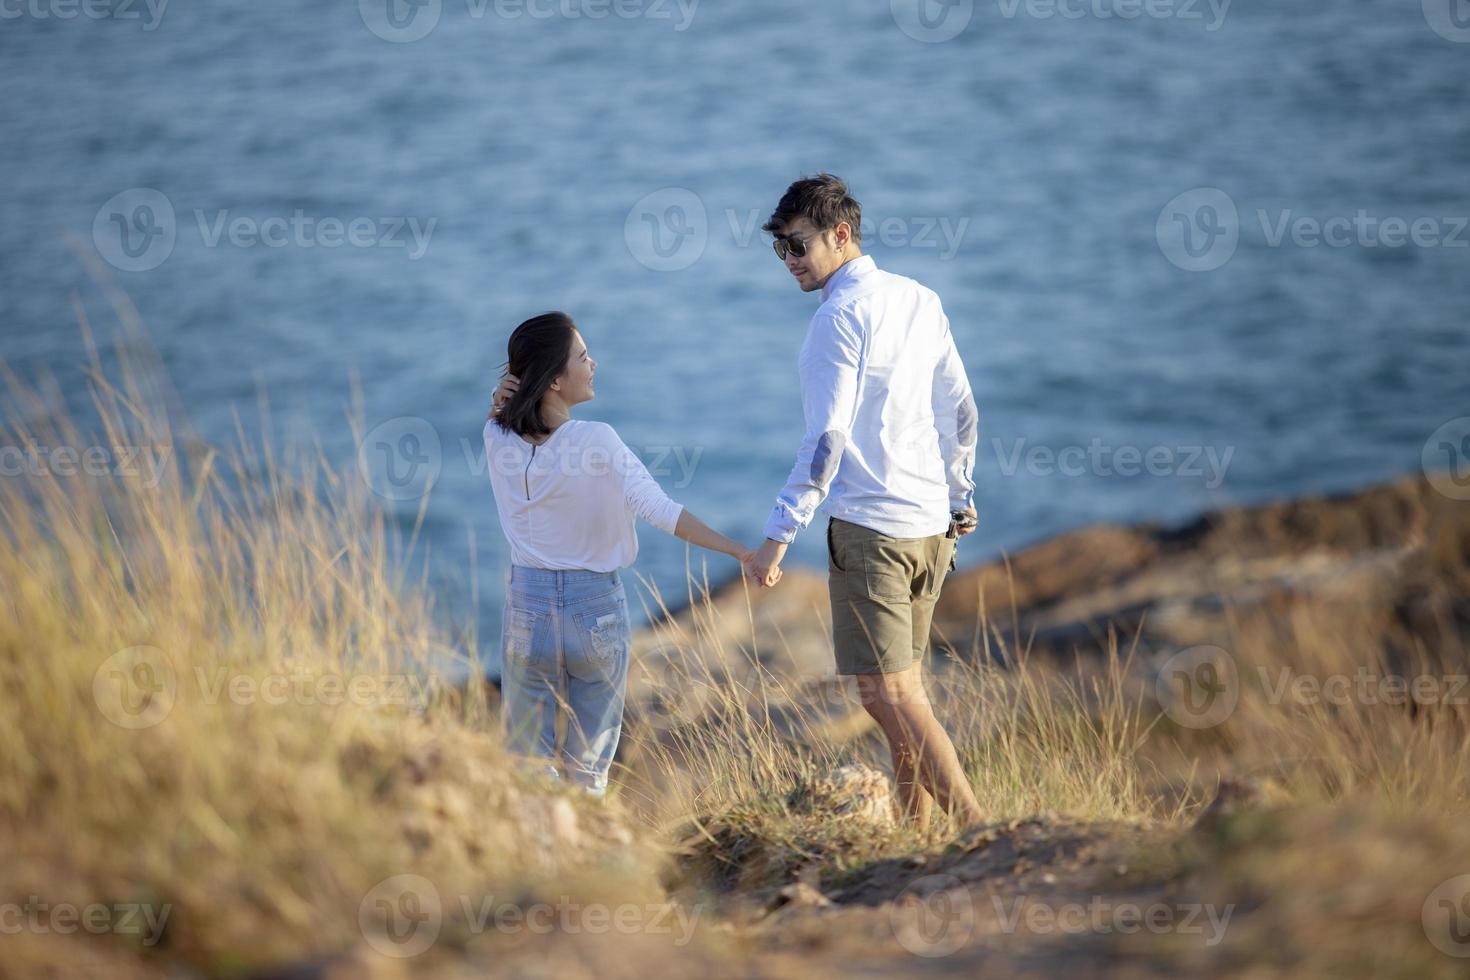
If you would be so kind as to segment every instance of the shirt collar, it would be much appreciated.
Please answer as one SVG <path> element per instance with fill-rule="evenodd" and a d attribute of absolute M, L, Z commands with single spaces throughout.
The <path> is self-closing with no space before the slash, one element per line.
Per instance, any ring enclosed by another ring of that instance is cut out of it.
<path fill-rule="evenodd" d="M 862 255 L 845 263 L 832 273 L 822 290 L 822 301 L 827 301 L 831 295 L 839 286 L 860 276 L 876 270 L 876 266 L 871 256 L 867 255 Z"/>

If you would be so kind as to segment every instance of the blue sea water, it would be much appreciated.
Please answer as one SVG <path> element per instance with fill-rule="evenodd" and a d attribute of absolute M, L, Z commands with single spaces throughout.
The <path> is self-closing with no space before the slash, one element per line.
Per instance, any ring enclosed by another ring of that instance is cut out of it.
<path fill-rule="evenodd" d="M 236 410 L 252 426 L 261 389 L 286 433 L 316 433 L 330 459 L 372 481 L 399 523 L 410 528 L 420 505 L 414 482 L 435 473 L 422 534 L 440 607 L 455 621 L 476 621 L 493 662 L 506 557 L 484 469 L 480 432 L 511 327 L 552 307 L 573 313 L 599 362 L 598 397 L 582 414 L 612 422 L 678 500 L 724 531 L 754 542 L 802 435 L 794 362 L 815 298 L 797 291 L 757 228 L 792 178 L 824 169 L 844 175 L 865 208 L 865 245 L 881 267 L 915 277 L 941 294 L 981 406 L 978 533 L 965 541 L 964 564 L 1094 521 L 1183 520 L 1209 507 L 1356 487 L 1419 469 L 1431 432 L 1470 411 L 1470 182 L 1470 24 L 1453 0 L 1130 3 L 1126 0 L 907 0 L 797 4 L 760 0 L 494 0 L 100 3 L 87 15 L 62 0 L 16 0 L 0 8 L 0 358 L 26 378 L 55 373 L 77 407 L 87 403 L 73 292 L 105 323 L 107 302 L 88 259 L 138 307 L 193 426 L 212 441 L 232 442 Z M 637 570 L 669 595 L 685 594 L 686 547 L 646 527 Z M 360 447 L 343 417 L 355 372 L 372 444 Z M 804 534 L 791 561 L 822 564 L 823 535 Z M 712 577 L 735 571 L 717 556 Z"/>

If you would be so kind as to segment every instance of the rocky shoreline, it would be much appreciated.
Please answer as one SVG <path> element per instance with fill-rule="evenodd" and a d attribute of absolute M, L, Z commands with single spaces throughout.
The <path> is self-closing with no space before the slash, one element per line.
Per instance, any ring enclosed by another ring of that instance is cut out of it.
<path fill-rule="evenodd" d="M 1409 636 L 1432 648 L 1440 640 L 1470 638 L 1470 507 L 1442 495 L 1421 475 L 1345 495 L 1309 495 L 1288 501 L 1208 512 L 1186 525 L 1097 525 L 1071 532 L 949 576 L 935 614 L 935 647 L 959 657 L 1003 657 L 1019 649 L 1065 661 L 1104 649 L 1113 630 L 1119 646 L 1151 653 L 1222 641 L 1233 617 L 1259 610 L 1280 616 L 1299 603 L 1345 610 L 1381 631 L 1389 650 Z M 754 636 L 754 653 L 767 667 L 820 676 L 831 664 L 825 576 L 814 570 L 792 569 L 777 588 L 763 592 L 732 580 L 654 620 L 637 640 L 645 652 L 666 643 L 671 626 L 684 634 L 696 623 L 733 646 Z"/>

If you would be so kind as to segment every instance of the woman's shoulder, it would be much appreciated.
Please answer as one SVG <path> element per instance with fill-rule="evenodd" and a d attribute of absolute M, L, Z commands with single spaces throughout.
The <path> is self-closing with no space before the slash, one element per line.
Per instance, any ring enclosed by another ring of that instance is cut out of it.
<path fill-rule="evenodd" d="M 517 434 L 500 426 L 496 420 L 492 418 L 486 421 L 483 432 L 483 437 L 487 443 L 507 443 L 528 446 L 534 441 L 538 444 L 552 444 L 556 446 L 589 445 L 619 447 L 623 444 L 615 429 L 606 422 L 587 420 L 567 420 L 549 437 L 540 440 L 527 441 Z"/>
<path fill-rule="evenodd" d="M 566 435 L 579 442 L 593 444 L 621 444 L 621 440 L 616 431 L 611 425 L 605 422 L 592 420 L 569 420 L 563 424 L 567 430 Z"/>

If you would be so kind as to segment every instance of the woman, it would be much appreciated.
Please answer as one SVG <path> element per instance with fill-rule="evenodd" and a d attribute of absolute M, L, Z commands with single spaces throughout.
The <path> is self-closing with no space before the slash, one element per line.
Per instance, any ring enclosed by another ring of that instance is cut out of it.
<path fill-rule="evenodd" d="M 509 744 L 520 753 L 556 759 L 555 723 L 560 706 L 570 713 L 561 758 L 570 777 L 593 795 L 602 796 L 620 735 L 631 641 L 628 604 L 618 570 L 633 563 L 637 553 L 635 516 L 688 542 L 749 562 L 752 552 L 710 528 L 667 496 L 609 424 L 571 419 L 571 408 L 594 398 L 595 363 L 572 319 L 562 312 L 548 312 L 522 322 L 510 336 L 508 376 L 495 397 L 495 408 L 483 431 L 500 525 L 510 543 L 512 558 L 503 623 L 502 717 Z"/>

